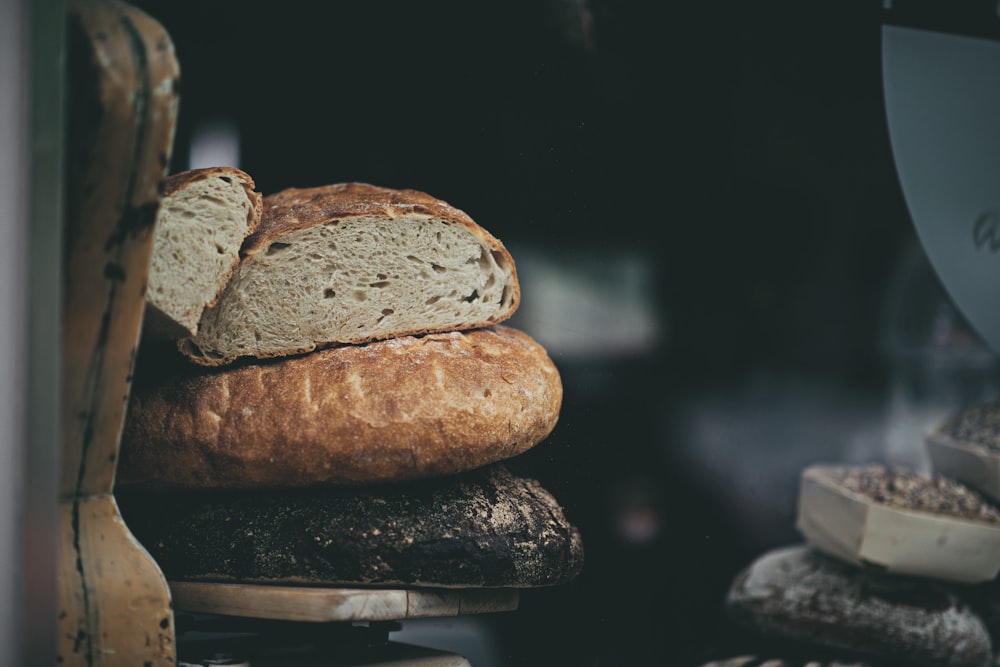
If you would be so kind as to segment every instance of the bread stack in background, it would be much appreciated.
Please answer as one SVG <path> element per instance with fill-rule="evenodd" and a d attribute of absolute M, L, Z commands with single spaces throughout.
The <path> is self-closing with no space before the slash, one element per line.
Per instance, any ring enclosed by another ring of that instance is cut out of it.
<path fill-rule="evenodd" d="M 1000 564 L 1000 513 L 994 469 L 1000 441 L 1000 402 L 993 402 L 953 416 L 926 435 L 934 469 L 927 474 L 879 463 L 811 465 L 801 472 L 796 526 L 805 541 L 763 553 L 734 578 L 725 601 L 725 610 L 738 631 L 732 645 L 719 651 L 726 657 L 703 663 L 703 667 L 768 663 L 777 666 L 803 663 L 864 666 L 897 665 L 986 667 L 997 663 L 1000 599 L 996 582 Z"/>
<path fill-rule="evenodd" d="M 563 393 L 559 372 L 545 350 L 525 332 L 502 324 L 519 306 L 520 290 L 514 261 L 502 243 L 460 210 L 426 193 L 350 183 L 283 191 L 261 198 L 250 176 L 236 169 L 188 171 L 171 177 L 161 202 L 147 300 L 148 313 L 123 432 L 116 490 L 126 522 L 171 580 L 345 586 L 524 588 L 568 583 L 580 573 L 584 559 L 581 537 L 556 500 L 535 481 L 514 475 L 505 462 L 544 441 L 557 424 Z"/>

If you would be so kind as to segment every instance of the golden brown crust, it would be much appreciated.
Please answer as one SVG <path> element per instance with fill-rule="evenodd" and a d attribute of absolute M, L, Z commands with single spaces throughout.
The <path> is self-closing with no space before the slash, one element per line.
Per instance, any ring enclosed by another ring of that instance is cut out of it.
<path fill-rule="evenodd" d="M 244 244 L 243 254 L 253 254 L 268 245 L 271 240 L 292 231 L 326 223 L 336 219 L 373 215 L 396 217 L 405 213 L 420 213 L 459 223 L 487 242 L 507 258 L 509 264 L 514 265 L 509 253 L 498 240 L 463 211 L 429 194 L 413 189 L 395 189 L 357 182 L 347 182 L 308 188 L 289 188 L 264 197 L 262 221 L 255 234 L 250 235 Z"/>
<path fill-rule="evenodd" d="M 402 337 L 363 345 L 338 347 L 273 362 L 262 362 L 168 378 L 150 384 L 137 378 L 124 428 L 118 481 L 121 486 L 208 488 L 300 487 L 323 484 L 348 485 L 435 477 L 472 469 L 518 455 L 544 440 L 554 428 L 560 411 L 563 391 L 559 372 L 545 350 L 527 334 L 509 327 L 496 326 L 472 331 Z"/>

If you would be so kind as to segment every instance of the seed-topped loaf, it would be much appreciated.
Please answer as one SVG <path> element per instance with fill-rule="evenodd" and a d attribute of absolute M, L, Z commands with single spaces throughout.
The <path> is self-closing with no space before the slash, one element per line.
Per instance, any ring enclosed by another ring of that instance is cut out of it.
<path fill-rule="evenodd" d="M 421 191 L 391 189 L 363 183 L 343 183 L 311 188 L 292 188 L 264 197 L 261 224 L 243 245 L 241 262 L 216 305 L 203 312 L 196 335 L 179 340 L 179 349 L 195 363 L 210 366 L 227 364 L 241 357 L 269 358 L 297 354 L 337 344 L 356 344 L 408 335 L 473 329 L 499 323 L 511 317 L 519 305 L 520 291 L 514 261 L 502 243 L 462 211 Z"/>
<path fill-rule="evenodd" d="M 402 337 L 360 345 L 334 347 L 299 356 L 206 369 L 147 351 L 137 360 L 135 380 L 124 425 L 117 479 L 119 487 L 168 488 L 232 488 L 301 487 L 320 484 L 350 485 L 444 476 L 510 458 L 536 445 L 550 434 L 558 419 L 563 393 L 559 372 L 544 348 L 522 331 L 502 325 L 477 330 Z"/>
<path fill-rule="evenodd" d="M 245 171 L 224 166 L 189 170 L 175 173 L 164 180 L 154 231 L 154 246 L 147 289 L 144 334 L 161 338 L 176 338 L 195 335 L 203 311 L 216 303 L 227 282 L 240 261 L 239 250 L 246 237 L 257 229 L 262 213 L 262 194 L 256 191 L 253 179 Z"/>
<path fill-rule="evenodd" d="M 955 480 L 938 474 L 924 474 L 908 469 L 875 463 L 862 465 L 848 465 L 826 468 L 830 477 L 845 488 L 881 504 L 902 509 L 928 513 L 944 517 L 949 517 L 992 524 L 1000 524 L 1000 510 L 975 491 Z"/>

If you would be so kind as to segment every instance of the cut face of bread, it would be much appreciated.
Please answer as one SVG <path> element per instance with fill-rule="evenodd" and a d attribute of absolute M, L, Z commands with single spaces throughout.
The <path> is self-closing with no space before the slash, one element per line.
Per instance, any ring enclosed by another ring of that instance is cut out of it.
<path fill-rule="evenodd" d="M 477 328 L 507 320 L 519 305 L 520 293 L 513 259 L 502 243 L 461 211 L 423 192 L 382 188 L 366 184 L 348 183 L 305 189 L 290 189 L 265 197 L 261 226 L 244 244 L 243 259 L 216 305 L 204 312 L 195 336 L 180 341 L 180 349 L 192 360 L 203 365 L 221 365 L 246 355 L 261 358 L 291 355 L 335 344 L 360 343 L 406 335 Z"/>
<path fill-rule="evenodd" d="M 241 170 L 228 167 L 216 167 L 179 172 L 166 179 L 155 223 L 154 248 L 146 294 L 147 305 L 144 332 L 157 338 L 177 338 L 194 335 L 204 309 L 215 303 L 239 261 L 239 250 L 246 236 L 256 230 L 261 215 L 262 197 L 250 176 Z"/>

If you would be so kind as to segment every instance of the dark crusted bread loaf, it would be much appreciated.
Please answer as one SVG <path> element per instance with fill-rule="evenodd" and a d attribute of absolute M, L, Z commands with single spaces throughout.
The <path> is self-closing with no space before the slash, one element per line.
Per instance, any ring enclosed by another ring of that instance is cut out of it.
<path fill-rule="evenodd" d="M 515 476 L 502 464 L 495 465 L 441 479 L 354 488 L 333 487 L 293 490 L 120 494 L 119 500 L 125 521 L 171 580 L 282 584 L 450 587 L 539 587 L 566 583 L 575 578 L 583 568 L 583 544 L 578 529 L 570 523 L 556 500 L 537 481 Z"/>
<path fill-rule="evenodd" d="M 952 667 L 985 667 L 991 663 L 992 643 L 986 626 L 976 612 L 947 587 L 935 581 L 869 572 L 847 565 L 803 545 L 795 545 L 763 554 L 733 581 L 726 602 L 727 611 L 737 623 L 766 635 L 866 655 L 886 664 Z"/>
<path fill-rule="evenodd" d="M 182 171 L 169 176 L 164 181 L 154 229 L 154 246 L 146 294 L 144 336 L 175 339 L 195 335 L 203 310 L 215 304 L 239 262 L 239 252 L 244 239 L 258 228 L 262 210 L 262 195 L 256 191 L 253 179 L 245 171 L 225 166 Z"/>
<path fill-rule="evenodd" d="M 291 188 L 265 197 L 262 221 L 257 231 L 244 242 L 242 260 L 217 304 L 203 313 L 196 335 L 179 341 L 180 351 L 201 365 L 222 365 L 244 356 L 264 358 L 296 354 L 339 343 L 360 343 L 406 335 L 477 328 L 507 320 L 519 306 L 520 292 L 513 259 L 502 243 L 460 210 L 425 193 L 413 190 L 397 190 L 360 183 L 347 183 L 304 189 Z"/>
<path fill-rule="evenodd" d="M 394 481 L 451 474 L 513 457 L 533 447 L 549 435 L 558 420 L 563 393 L 559 372 L 545 350 L 525 332 L 500 325 L 469 331 L 403 337 L 361 345 L 336 347 L 296 357 L 209 369 L 165 359 L 162 365 L 175 367 L 174 373 L 139 359 L 122 438 L 117 486 L 212 488 L 300 487 L 315 484 L 352 484 Z"/>

